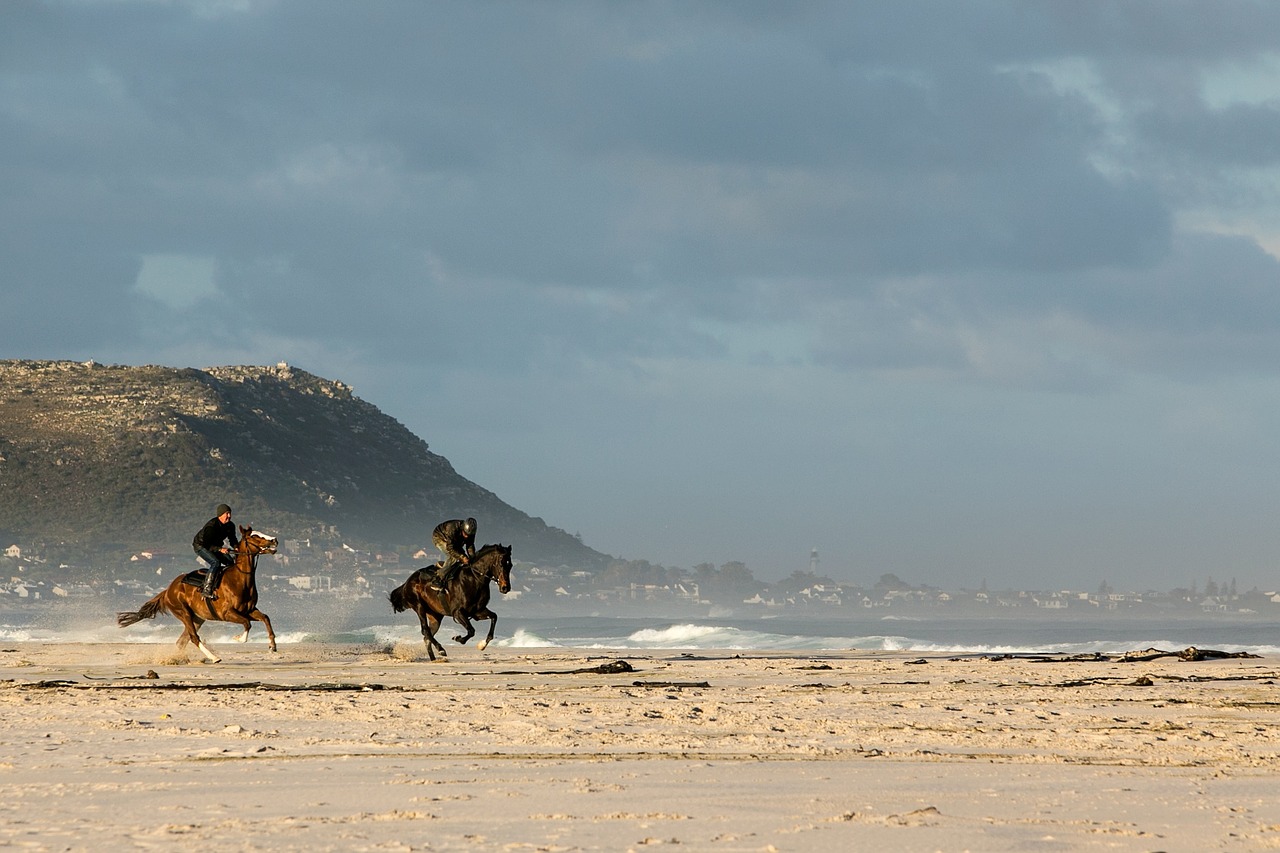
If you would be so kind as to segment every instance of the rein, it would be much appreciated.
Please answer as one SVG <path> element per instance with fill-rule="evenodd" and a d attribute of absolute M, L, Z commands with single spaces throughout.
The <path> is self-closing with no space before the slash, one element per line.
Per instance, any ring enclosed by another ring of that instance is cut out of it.
<path fill-rule="evenodd" d="M 475 560 L 467 564 L 466 568 L 481 580 L 491 579 L 493 570 L 492 567 L 488 567 L 481 571 L 477 569 Z M 487 553 L 485 557 L 489 557 Z"/>
<path fill-rule="evenodd" d="M 249 551 L 241 552 L 237 551 L 237 560 L 226 568 L 233 569 L 246 574 L 252 575 L 256 574 L 256 568 L 258 560 L 263 551 Z M 239 558 L 242 554 L 248 556 L 248 568 L 241 568 Z"/>

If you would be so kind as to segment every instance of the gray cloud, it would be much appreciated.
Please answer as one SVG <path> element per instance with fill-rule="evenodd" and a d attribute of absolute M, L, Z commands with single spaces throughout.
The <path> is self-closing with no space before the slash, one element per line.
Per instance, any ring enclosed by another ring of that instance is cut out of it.
<path fill-rule="evenodd" d="M 602 549 L 674 563 L 746 558 L 763 575 L 789 572 L 816 544 L 851 576 L 881 568 L 943 574 L 957 536 L 995 572 L 1072 570 L 1044 522 L 1115 488 L 1073 473 L 1169 439 L 1161 426 L 1212 409 L 1198 424 L 1271 423 L 1276 363 L 1277 102 L 1257 95 L 1275 63 L 1280 10 L 1264 3 L 838 3 L 464 4 L 293 2 L 83 3 L 66 1 L 0 6 L 0 248 L 4 261 L 5 355 L 194 364 L 287 360 L 349 382 L 486 486 Z M 1013 445 L 1022 469 L 986 486 L 989 514 L 948 508 Z M 476 427 L 441 415 L 441 400 L 501 399 L 508 416 Z M 1158 455 L 1136 454 L 1150 501 L 1168 501 Z M 760 532 L 793 511 L 806 542 L 779 542 Z M 1201 479 L 1238 462 L 1215 452 L 1193 467 Z M 930 526 L 912 549 L 893 550 L 911 524 Z M 1262 504 L 1279 496 L 1254 483 L 1237 500 Z M 852 524 L 841 506 L 866 509 L 877 529 Z M 1251 76 L 1255 90 L 1231 100 L 1231 80 Z M 1116 394 L 1150 408 L 1117 417 Z M 1159 531 L 1116 547 L 1129 560 Z M 1259 449 L 1233 435 L 1242 456 Z M 911 488 L 932 496 L 912 508 Z"/>

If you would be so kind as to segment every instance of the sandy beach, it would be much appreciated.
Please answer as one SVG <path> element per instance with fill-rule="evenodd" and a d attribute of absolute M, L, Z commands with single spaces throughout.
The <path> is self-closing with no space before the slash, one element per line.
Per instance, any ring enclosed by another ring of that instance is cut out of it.
<path fill-rule="evenodd" d="M 448 662 L 428 663 L 421 646 L 285 644 L 274 655 L 260 643 L 217 645 L 225 662 L 211 666 L 166 644 L 9 644 L 0 649 L 0 846 L 36 850 L 166 849 L 254 850 L 615 850 L 1186 851 L 1280 849 L 1280 734 L 1276 663 L 1266 659 L 1115 661 L 1047 661 L 877 652 L 807 653 L 546 650 L 451 647 Z"/>

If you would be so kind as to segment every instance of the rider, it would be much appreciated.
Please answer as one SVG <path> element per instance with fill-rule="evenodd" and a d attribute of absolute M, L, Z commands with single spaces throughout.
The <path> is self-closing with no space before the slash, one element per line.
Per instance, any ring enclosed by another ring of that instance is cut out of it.
<path fill-rule="evenodd" d="M 225 567 L 234 563 L 234 558 L 230 556 L 223 542 L 230 541 L 232 552 L 239 546 L 235 528 L 231 522 L 232 508 L 224 503 L 216 507 L 214 516 L 196 534 L 192 543 L 195 553 L 209 565 L 202 592 L 204 598 L 212 600 L 216 598 L 215 592 Z"/>
<path fill-rule="evenodd" d="M 454 519 L 440 523 L 433 532 L 432 540 L 436 547 L 445 555 L 435 580 L 431 585 L 436 591 L 442 591 L 457 574 L 462 566 L 468 565 L 475 552 L 475 539 L 477 524 L 475 518 L 469 517 L 464 520 Z"/>

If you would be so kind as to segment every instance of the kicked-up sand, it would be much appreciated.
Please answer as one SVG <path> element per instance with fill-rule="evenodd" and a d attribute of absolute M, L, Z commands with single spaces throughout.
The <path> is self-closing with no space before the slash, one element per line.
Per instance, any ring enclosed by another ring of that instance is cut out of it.
<path fill-rule="evenodd" d="M 1276 665 L 1270 659 L 1053 661 L 875 652 L 816 653 L 540 650 L 451 646 L 448 662 L 428 663 L 423 648 L 316 644 L 216 646 L 224 662 L 210 665 L 169 645 L 9 643 L 0 648 L 0 847 L 33 850 L 184 849 L 200 850 L 807 851 L 1195 851 L 1280 849 L 1280 693 Z"/>

